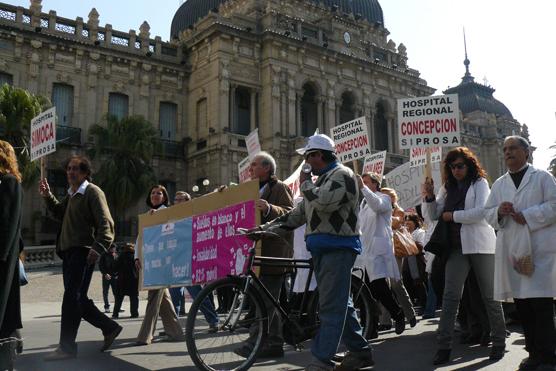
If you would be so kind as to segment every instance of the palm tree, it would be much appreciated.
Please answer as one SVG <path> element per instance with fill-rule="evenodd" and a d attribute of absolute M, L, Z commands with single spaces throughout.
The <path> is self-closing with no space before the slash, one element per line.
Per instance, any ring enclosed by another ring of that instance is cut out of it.
<path fill-rule="evenodd" d="M 158 145 L 158 131 L 142 116 L 130 116 L 119 119 L 114 116 L 106 116 L 100 124 L 93 125 L 89 133 L 95 137 L 95 147 L 88 152 L 91 158 L 100 160 L 100 168 L 95 174 L 95 182 L 105 191 L 108 202 L 114 213 L 115 220 L 125 220 L 126 209 L 136 204 L 140 199 L 144 197 L 149 188 L 157 180 L 150 162 Z"/>
<path fill-rule="evenodd" d="M 4 84 L 0 89 L 0 137 L 9 142 L 16 150 L 19 167 L 23 177 L 22 185 L 27 188 L 36 180 L 39 175 L 39 166 L 37 162 L 30 162 L 29 143 L 30 136 L 29 132 L 31 119 L 38 115 L 41 112 L 51 106 L 50 100 L 42 96 L 36 96 L 23 89 Z"/>

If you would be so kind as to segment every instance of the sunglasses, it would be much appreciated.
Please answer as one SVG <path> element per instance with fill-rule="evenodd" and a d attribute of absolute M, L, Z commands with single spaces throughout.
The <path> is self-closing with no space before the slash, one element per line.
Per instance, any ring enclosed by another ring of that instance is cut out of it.
<path fill-rule="evenodd" d="M 455 170 L 456 169 L 461 170 L 465 168 L 466 166 L 466 164 L 464 163 L 459 163 L 455 164 L 451 164 L 449 165 L 451 169 L 451 170 Z"/>

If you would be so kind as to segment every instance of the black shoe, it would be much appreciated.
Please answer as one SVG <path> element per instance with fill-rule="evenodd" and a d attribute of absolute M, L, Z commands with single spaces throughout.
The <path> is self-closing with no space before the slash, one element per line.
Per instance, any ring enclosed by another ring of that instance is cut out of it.
<path fill-rule="evenodd" d="M 284 353 L 283 346 L 278 344 L 273 344 L 275 345 L 263 345 L 259 351 L 257 355 L 257 358 L 280 358 L 284 357 Z"/>
<path fill-rule="evenodd" d="M 439 365 L 448 363 L 450 360 L 451 349 L 441 349 L 439 350 L 438 350 L 435 356 L 433 361 L 433 365 Z"/>
<path fill-rule="evenodd" d="M 395 333 L 399 335 L 403 333 L 405 330 L 405 318 L 402 316 L 395 320 Z"/>
<path fill-rule="evenodd" d="M 113 331 L 111 333 L 104 336 L 104 342 L 100 352 L 102 352 L 106 351 L 112 344 L 116 338 L 121 332 L 124 328 L 118 325 L 118 327 Z"/>
<path fill-rule="evenodd" d="M 378 327 L 378 331 L 387 331 L 392 329 L 392 325 L 391 324 L 389 325 L 380 324 Z M 405 321 L 404 324 L 405 326 Z"/>
<path fill-rule="evenodd" d="M 503 358 L 505 354 L 505 346 L 492 346 L 490 353 L 489 358 L 491 361 L 497 361 Z"/>
<path fill-rule="evenodd" d="M 417 322 L 417 320 L 415 316 L 409 320 L 410 327 L 413 328 L 416 326 Z"/>
<path fill-rule="evenodd" d="M 541 364 L 539 360 L 534 358 L 529 357 L 524 359 L 523 359 L 519 365 L 518 370 L 519 371 L 529 371 L 536 370 L 539 365 Z"/>
<path fill-rule="evenodd" d="M 131 313 L 130 318 L 138 318 L 139 316 L 139 314 L 132 314 Z"/>

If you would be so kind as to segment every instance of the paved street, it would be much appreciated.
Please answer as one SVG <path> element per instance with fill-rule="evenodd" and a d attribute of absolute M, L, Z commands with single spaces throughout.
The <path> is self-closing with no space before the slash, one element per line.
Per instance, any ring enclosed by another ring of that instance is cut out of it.
<path fill-rule="evenodd" d="M 156 342 L 152 345 L 139 347 L 133 346 L 141 323 L 141 319 L 126 319 L 129 315 L 127 298 L 124 302 L 125 311 L 120 322 L 124 329 L 111 350 L 105 353 L 98 352 L 103 342 L 101 333 L 86 322 L 82 323 L 78 336 L 79 354 L 75 360 L 49 363 L 42 362 L 43 356 L 55 348 L 59 337 L 60 303 L 63 291 L 61 273 L 57 270 L 30 273 L 30 284 L 22 289 L 22 306 L 24 321 L 25 350 L 16 363 L 16 370 L 67 371 L 114 370 L 195 370 L 194 366 L 188 355 L 185 343 Z M 396 336 L 392 331 L 381 335 L 378 341 L 373 344 L 376 364 L 375 370 L 432 370 L 431 361 L 435 351 L 434 331 L 437 323 L 437 319 L 419 322 L 416 328 L 407 330 L 402 336 Z M 504 359 L 493 365 L 488 360 L 488 349 L 477 346 L 471 347 L 457 345 L 453 352 L 455 359 L 451 364 L 437 370 L 515 370 L 521 359 L 526 356 L 523 346 L 524 340 L 520 334 L 513 332 L 508 341 L 509 352 Z M 268 361 L 256 364 L 253 370 L 302 370 L 311 357 L 308 350 L 297 352 L 288 346 L 285 358 L 275 361 Z M 95 272 L 89 295 L 102 307 L 101 284 L 100 274 Z M 140 313 L 144 313 L 146 295 L 141 292 Z M 159 320 L 159 330 L 163 329 Z"/>

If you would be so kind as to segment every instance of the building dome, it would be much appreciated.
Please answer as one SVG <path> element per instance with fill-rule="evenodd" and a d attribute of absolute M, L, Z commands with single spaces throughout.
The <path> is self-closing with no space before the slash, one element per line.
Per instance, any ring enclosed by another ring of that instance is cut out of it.
<path fill-rule="evenodd" d="M 469 71 L 469 65 L 470 63 L 466 55 L 464 64 L 466 68 L 466 72 L 461 82 L 458 86 L 445 90 L 444 94 L 458 94 L 459 108 L 464 115 L 475 111 L 479 111 L 494 114 L 498 116 L 514 119 L 509 109 L 501 102 L 493 96 L 495 89 L 489 86 L 483 85 L 475 82 L 473 77 Z"/>
<path fill-rule="evenodd" d="M 210 11 L 229 0 L 186 0 L 177 10 L 172 21 L 171 28 L 171 37 L 177 37 L 179 33 L 194 25 L 199 19 L 207 15 Z M 352 14 L 355 16 L 359 16 L 371 23 L 384 24 L 383 13 L 378 0 L 305 0 L 318 4 L 329 7 L 340 14 L 345 13 Z"/>

